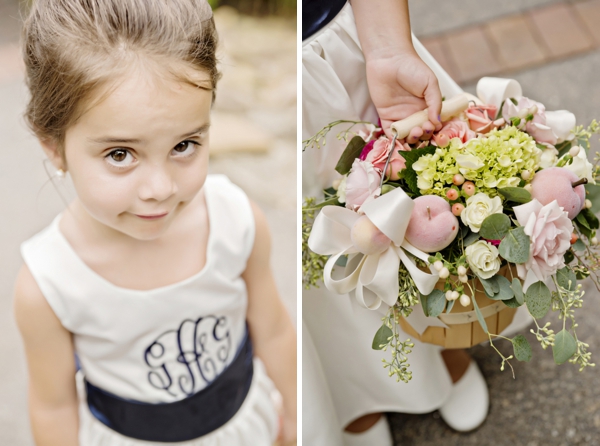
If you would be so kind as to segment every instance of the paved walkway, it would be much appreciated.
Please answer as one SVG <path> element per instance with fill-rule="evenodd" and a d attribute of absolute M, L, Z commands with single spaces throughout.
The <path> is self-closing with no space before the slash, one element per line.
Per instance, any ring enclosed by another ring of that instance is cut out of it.
<path fill-rule="evenodd" d="M 279 290 L 295 322 L 296 316 L 296 71 L 295 51 L 296 31 L 294 22 L 276 19 L 256 19 L 240 16 L 232 10 L 222 9 L 215 15 L 222 44 L 220 56 L 224 75 L 219 88 L 213 119 L 216 128 L 211 133 L 211 173 L 225 173 L 254 199 L 265 212 L 272 231 L 273 245 L 272 262 Z M 19 24 L 16 0 L 0 0 L 0 148 L 0 248 L 0 446 L 33 446 L 26 408 L 27 372 L 21 343 L 12 314 L 12 286 L 21 262 L 19 251 L 20 243 L 45 227 L 64 206 L 59 191 L 68 200 L 74 195 L 70 187 L 55 189 L 49 182 L 43 166 L 44 156 L 37 142 L 26 128 L 22 116 L 27 94 L 23 81 L 23 70 L 17 43 Z"/>
<path fill-rule="evenodd" d="M 413 0 L 410 4 L 414 32 L 466 90 L 475 93 L 475 80 L 484 75 L 494 75 L 516 78 L 521 84 L 525 95 L 544 103 L 549 110 L 567 109 L 575 113 L 579 123 L 587 125 L 594 118 L 600 118 L 600 60 L 598 27 L 596 23 L 600 17 L 600 0 L 591 0 L 570 2 L 546 0 Z M 517 380 L 512 379 L 509 371 L 500 372 L 499 356 L 485 344 L 472 348 L 471 353 L 480 366 L 488 384 L 491 400 L 490 413 L 482 428 L 472 433 L 460 434 L 448 429 L 437 411 L 423 415 L 389 414 L 396 445 L 442 446 L 531 446 L 600 445 L 600 368 L 589 369 L 581 373 L 571 363 L 556 367 L 550 351 L 543 351 L 532 335 L 526 334 L 533 349 L 533 359 L 528 363 L 513 362 Z M 587 282 L 584 307 L 576 312 L 579 323 L 578 335 L 589 344 L 595 362 L 600 364 L 600 307 L 599 292 Z M 511 353 L 511 347 L 499 341 L 498 345 L 505 355 Z M 556 327 L 560 322 L 551 316 L 552 324 Z M 597 150 L 600 146 L 596 141 L 593 145 Z"/>

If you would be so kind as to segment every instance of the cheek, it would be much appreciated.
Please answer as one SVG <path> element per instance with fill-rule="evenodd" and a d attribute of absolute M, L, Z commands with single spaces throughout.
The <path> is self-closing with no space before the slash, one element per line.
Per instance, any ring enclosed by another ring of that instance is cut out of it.
<path fill-rule="evenodd" d="M 133 178 L 123 177 L 119 178 L 98 172 L 94 172 L 90 170 L 84 170 L 85 174 L 80 177 L 79 175 L 72 175 L 73 182 L 78 198 L 82 204 L 90 214 L 98 218 L 113 216 L 129 209 L 135 197 L 135 186 L 133 183 Z"/>

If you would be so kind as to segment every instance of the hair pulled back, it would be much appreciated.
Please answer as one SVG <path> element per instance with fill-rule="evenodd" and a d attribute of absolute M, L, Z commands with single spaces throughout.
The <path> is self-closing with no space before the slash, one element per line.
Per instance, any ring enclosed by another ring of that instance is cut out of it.
<path fill-rule="evenodd" d="M 77 119 L 83 101 L 89 98 L 92 92 L 126 71 L 137 60 L 148 58 L 164 66 L 177 61 L 210 74 L 210 85 L 205 87 L 214 90 L 219 76 L 216 58 L 217 37 L 211 10 L 206 0 L 36 0 L 24 24 L 23 35 L 23 53 L 26 69 L 26 81 L 31 95 L 25 114 L 29 126 L 40 139 L 56 141 L 62 156 L 66 129 Z"/>

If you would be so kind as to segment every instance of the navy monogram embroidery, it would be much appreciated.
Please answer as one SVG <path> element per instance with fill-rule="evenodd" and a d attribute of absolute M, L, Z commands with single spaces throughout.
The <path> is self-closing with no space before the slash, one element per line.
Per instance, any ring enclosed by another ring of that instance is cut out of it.
<path fill-rule="evenodd" d="M 154 387 L 165 391 L 175 397 L 182 397 L 189 396 L 200 390 L 199 384 L 208 385 L 225 369 L 231 348 L 231 339 L 227 318 L 210 315 L 195 320 L 185 319 L 176 330 L 169 330 L 162 334 L 151 344 L 145 349 L 144 356 L 146 364 L 152 369 L 148 374 L 149 383 Z"/>

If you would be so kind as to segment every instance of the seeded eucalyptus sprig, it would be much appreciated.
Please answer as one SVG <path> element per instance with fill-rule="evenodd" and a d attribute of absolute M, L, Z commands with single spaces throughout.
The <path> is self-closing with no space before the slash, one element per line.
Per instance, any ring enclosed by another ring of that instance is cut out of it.
<path fill-rule="evenodd" d="M 317 148 L 321 148 L 322 146 L 326 145 L 326 137 L 328 133 L 332 130 L 332 128 L 340 124 L 351 124 L 351 125 L 337 134 L 337 139 L 342 140 L 347 140 L 348 135 L 351 134 L 351 130 L 355 125 L 359 124 L 363 124 L 372 125 L 372 123 L 367 121 L 338 120 L 337 120 L 329 124 L 320 130 L 313 136 L 307 139 L 302 141 L 303 147 L 303 151 L 307 148 L 313 146 Z"/>
<path fill-rule="evenodd" d="M 303 284 L 306 289 L 313 287 L 318 287 L 318 283 L 323 279 L 323 270 L 328 256 L 316 254 L 308 247 L 308 240 L 311 232 L 315 214 L 315 203 L 316 199 L 312 196 L 305 199 L 302 210 L 302 278 Z"/>

